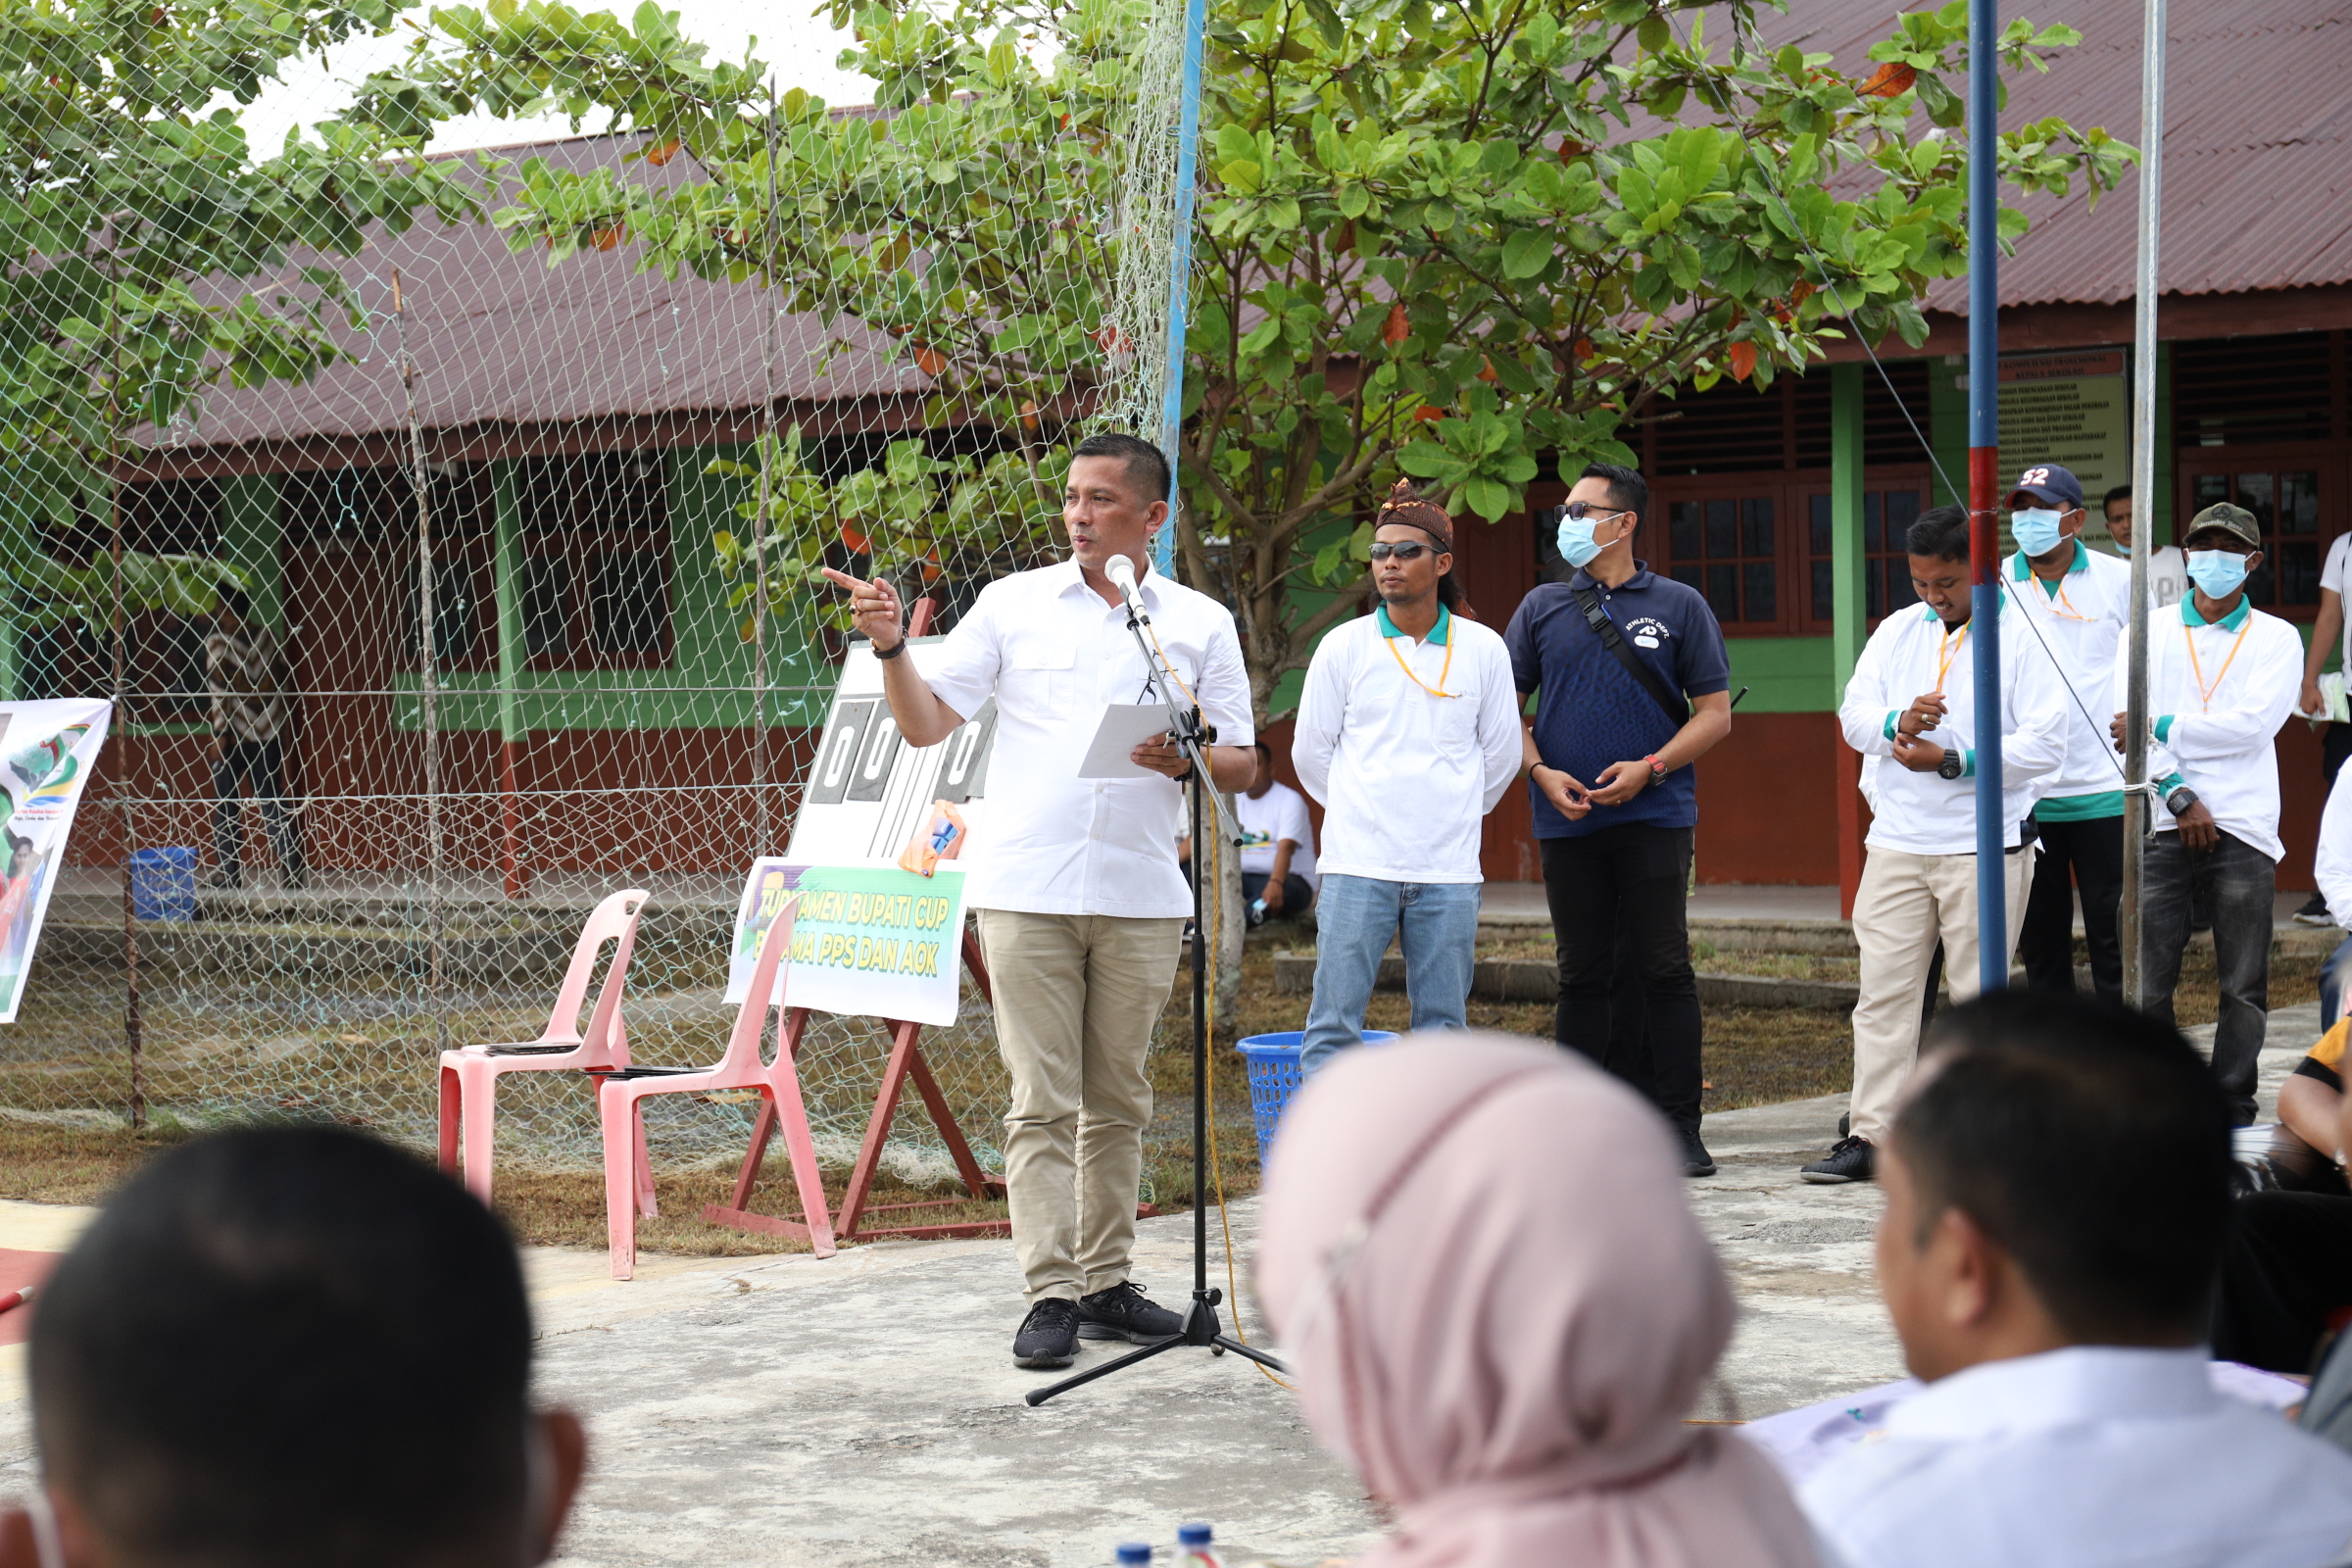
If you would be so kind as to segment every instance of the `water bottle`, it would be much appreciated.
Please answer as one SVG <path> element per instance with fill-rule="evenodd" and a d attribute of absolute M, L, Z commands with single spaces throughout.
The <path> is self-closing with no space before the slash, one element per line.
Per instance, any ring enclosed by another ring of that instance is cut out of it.
<path fill-rule="evenodd" d="M 1211 1527 L 1206 1522 L 1188 1522 L 1180 1526 L 1178 1546 L 1174 1568 L 1220 1568 L 1210 1549 L 1212 1535 Z"/>
<path fill-rule="evenodd" d="M 1152 1560 L 1152 1548 L 1148 1543 L 1130 1543 L 1119 1544 L 1116 1548 L 1115 1562 L 1120 1565 L 1148 1565 Z"/>

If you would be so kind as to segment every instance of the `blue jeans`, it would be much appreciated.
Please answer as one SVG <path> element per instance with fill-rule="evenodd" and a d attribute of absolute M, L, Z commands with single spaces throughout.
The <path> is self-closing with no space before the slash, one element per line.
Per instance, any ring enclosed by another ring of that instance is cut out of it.
<path fill-rule="evenodd" d="M 1482 883 L 1417 884 L 1327 873 L 1316 899 L 1318 954 L 1313 995 L 1301 1048 L 1301 1074 L 1311 1074 L 1341 1051 L 1360 1045 L 1362 1020 L 1374 990 L 1381 961 L 1392 940 L 1401 937 L 1413 1029 L 1466 1029 L 1465 1008 L 1471 984 Z"/>

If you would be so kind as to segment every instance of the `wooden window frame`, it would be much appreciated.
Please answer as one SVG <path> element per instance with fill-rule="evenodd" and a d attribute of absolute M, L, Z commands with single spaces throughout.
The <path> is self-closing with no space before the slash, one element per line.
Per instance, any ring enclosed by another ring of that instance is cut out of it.
<path fill-rule="evenodd" d="M 2316 618 L 2318 608 L 2317 572 L 2324 566 L 2332 542 L 2352 524 L 2346 506 L 2347 481 L 2352 479 L 2352 462 L 2335 442 L 2312 441 L 2183 447 L 2176 449 L 2174 544 L 2180 543 L 2202 503 L 2197 494 L 2197 480 L 2208 476 L 2264 473 L 2311 472 L 2317 477 L 2317 514 L 2314 534 L 2282 535 L 2275 525 L 2265 527 L 2266 573 L 2276 573 L 2287 540 L 2315 540 L 2314 581 L 2310 603 L 2289 605 L 2258 603 L 2257 608 L 2290 621 L 2308 622 Z"/>

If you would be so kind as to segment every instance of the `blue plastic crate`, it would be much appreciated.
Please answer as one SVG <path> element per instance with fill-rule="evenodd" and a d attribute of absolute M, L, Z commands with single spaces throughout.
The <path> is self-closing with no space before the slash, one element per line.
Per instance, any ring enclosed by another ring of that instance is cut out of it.
<path fill-rule="evenodd" d="M 1237 1047 L 1245 1058 L 1260 1162 L 1264 1161 L 1283 1115 L 1303 1080 L 1299 1065 L 1302 1032 L 1285 1031 L 1247 1037 Z M 1397 1037 L 1391 1031 L 1362 1031 L 1365 1045 L 1384 1044 Z"/>

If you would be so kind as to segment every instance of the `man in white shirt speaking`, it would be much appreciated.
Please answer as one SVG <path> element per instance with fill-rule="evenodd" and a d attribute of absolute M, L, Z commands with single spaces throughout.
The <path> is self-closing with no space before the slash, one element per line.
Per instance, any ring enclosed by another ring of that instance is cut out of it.
<path fill-rule="evenodd" d="M 2304 648 L 2292 624 L 2254 609 L 2245 584 L 2264 560 L 2258 522 L 2251 513 L 2224 502 L 2195 514 L 2184 540 L 2190 594 L 2149 618 L 2147 710 L 2150 725 L 2147 777 L 2158 782 L 2153 840 L 2146 852 L 2141 892 L 2144 983 L 2155 1014 L 2170 1023 L 2193 897 L 2209 899 L 2220 996 L 2211 1063 L 2241 1126 L 2255 1120 L 2257 1064 L 2267 1032 L 2267 988 L 2279 837 L 2280 795 L 2274 739 L 2296 706 Z M 2128 661 L 2119 661 L 2113 677 L 2111 738 L 2120 751 L 2125 743 Z"/>
<path fill-rule="evenodd" d="M 1911 1371 L 1929 1387 L 1894 1406 L 1874 1441 L 1855 1444 L 1805 1481 L 1799 1498 L 1837 1568 L 2298 1568 L 2338 1561 L 2352 1533 L 2352 1457 L 2214 1387 L 2205 1336 L 2233 1201 L 2230 1114 L 2201 1061 L 2177 1031 L 2149 1017 L 2075 996 L 2012 990 L 1944 1012 L 1881 1160 L 1886 1199 L 1876 1237 L 1877 1280 Z"/>
<path fill-rule="evenodd" d="M 1454 542 L 1451 518 L 1401 480 L 1376 515 L 1370 572 L 1381 603 L 1372 615 L 1342 623 L 1324 636 L 1309 664 L 1296 725 L 1292 760 L 1302 784 L 1325 808 L 1314 990 L 1301 1050 L 1301 1070 L 1310 1074 L 1341 1051 L 1357 1045 L 1382 959 L 1392 940 L 1401 939 L 1414 1030 L 1465 1027 L 1483 877 L 1479 858 L 1482 821 L 1519 771 L 1521 725 L 1509 660 L 1499 635 L 1465 616 L 1451 574 Z"/>
<path fill-rule="evenodd" d="M 1847 744 L 1878 763 L 1871 803 L 1875 811 L 1851 922 L 1860 955 L 1859 993 L 1853 1015 L 1855 1064 L 1847 1132 L 1823 1158 L 1800 1168 L 1805 1181 L 1823 1185 L 1874 1179 L 1875 1152 L 1916 1060 L 1925 985 L 1938 940 L 1944 945 L 1944 976 L 1956 1001 L 1973 996 L 1980 986 L 1976 783 L 1979 736 L 1973 653 L 1969 517 L 1962 508 L 1947 505 L 1920 514 L 1905 538 L 1912 583 L 1921 603 L 1886 614 L 1864 648 L 1840 704 L 1839 720 Z M 2006 944 L 2012 949 L 2023 920 L 2033 862 L 2030 817 L 2044 781 L 2056 771 L 2066 753 L 2067 713 L 2062 680 L 2005 594 L 2001 613 L 2000 710 Z"/>
<path fill-rule="evenodd" d="M 1004 1159 L 1014 1244 L 1030 1307 L 1013 1343 L 1016 1365 L 1066 1367 L 1079 1337 L 1149 1342 L 1179 1333 L 1181 1316 L 1148 1300 L 1129 1276 L 1144 1132 L 1152 1108 L 1144 1059 L 1173 981 L 1191 897 L 1174 856 L 1189 760 L 1166 736 L 1136 748 L 1131 759 L 1159 778 L 1081 779 L 1080 765 L 1106 705 L 1146 702 L 1146 667 L 1106 566 L 1117 556 L 1132 562 L 1153 636 L 1218 741 L 1206 750 L 1217 791 L 1245 788 L 1255 774 L 1250 692 L 1231 613 L 1215 601 L 1151 571 L 1147 541 L 1167 516 L 1168 466 L 1159 449 L 1129 435 L 1093 435 L 1074 450 L 1062 513 L 1073 550 L 1069 562 L 991 581 L 943 643 L 907 660 L 900 597 L 888 582 L 833 577 L 851 590 L 858 626 L 882 661 L 889 708 L 908 745 L 941 742 L 993 696 L 999 711 L 985 821 L 973 836 L 965 893 L 991 977 L 1000 1049 L 1013 1083 Z"/>

